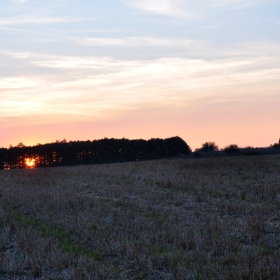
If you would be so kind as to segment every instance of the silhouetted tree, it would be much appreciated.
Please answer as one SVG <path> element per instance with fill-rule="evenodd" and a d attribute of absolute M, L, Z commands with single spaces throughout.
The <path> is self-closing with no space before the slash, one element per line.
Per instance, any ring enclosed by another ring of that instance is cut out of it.
<path fill-rule="evenodd" d="M 201 148 L 198 150 L 204 151 L 202 152 L 217 151 L 218 149 L 218 147 L 216 143 L 214 142 L 206 142 L 204 143 L 203 143 Z"/>
<path fill-rule="evenodd" d="M 168 138 L 164 140 L 166 144 L 167 148 L 167 155 L 170 156 L 186 155 L 191 153 L 191 149 L 187 143 L 182 139 L 179 137 L 171 137 L 173 138 Z"/>
<path fill-rule="evenodd" d="M 237 146 L 239 145 L 233 144 L 231 144 L 229 145 L 224 148 L 224 152 L 228 154 L 235 154 L 241 149 Z"/>

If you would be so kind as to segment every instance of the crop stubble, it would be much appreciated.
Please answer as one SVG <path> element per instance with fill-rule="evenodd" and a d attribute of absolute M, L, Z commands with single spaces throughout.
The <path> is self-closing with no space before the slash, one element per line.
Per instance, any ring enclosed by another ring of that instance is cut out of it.
<path fill-rule="evenodd" d="M 0 171 L 0 279 L 70 279 L 280 279 L 280 255 L 279 251 L 280 239 L 280 156 L 256 156 L 247 157 L 166 160 L 99 165 L 4 171 Z"/>

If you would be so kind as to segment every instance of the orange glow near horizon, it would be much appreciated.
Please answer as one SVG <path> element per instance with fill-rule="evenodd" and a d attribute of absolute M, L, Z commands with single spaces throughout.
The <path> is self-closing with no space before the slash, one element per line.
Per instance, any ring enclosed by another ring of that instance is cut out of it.
<path fill-rule="evenodd" d="M 26 158 L 25 161 L 26 167 L 29 168 L 35 168 L 36 163 L 35 165 L 35 159 L 30 158 Z"/>
<path fill-rule="evenodd" d="M 52 143 L 58 140 L 77 141 L 96 140 L 106 138 L 120 138 L 137 139 L 164 138 L 179 136 L 194 150 L 201 147 L 202 143 L 213 140 L 221 149 L 230 144 L 236 144 L 240 147 L 252 146 L 257 147 L 266 147 L 278 141 L 280 132 L 276 129 L 279 125 L 280 112 L 279 107 L 280 98 L 275 96 L 269 100 L 245 101 L 241 100 L 220 102 L 212 99 L 193 101 L 181 106 L 169 106 L 165 105 L 137 107 L 115 112 L 104 111 L 104 117 L 94 118 L 87 117 L 74 119 L 74 116 L 61 116 L 53 114 L 50 121 L 47 114 L 42 117 L 35 116 L 7 118 L 5 125 L 1 128 L 0 147 L 8 148 L 10 144 L 15 147 L 20 141 L 26 146 L 33 146 L 39 143 L 43 144 Z M 57 116 L 57 121 L 52 120 Z"/>

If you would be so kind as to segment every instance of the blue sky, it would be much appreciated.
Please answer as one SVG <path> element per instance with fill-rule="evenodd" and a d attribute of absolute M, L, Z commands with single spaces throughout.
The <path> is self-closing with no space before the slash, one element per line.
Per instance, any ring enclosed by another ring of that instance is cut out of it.
<path fill-rule="evenodd" d="M 23 142 L 30 145 L 53 141 L 57 139 L 80 140 L 113 137 L 142 138 L 180 136 L 194 148 L 206 141 L 215 141 L 221 146 L 235 142 L 241 145 L 266 145 L 276 142 L 279 137 L 276 127 L 280 119 L 279 107 L 280 101 L 280 2 L 271 0 L 234 0 L 193 1 L 189 0 L 137 0 L 69 1 L 3 0 L 0 9 L 0 128 L 0 147 Z"/>

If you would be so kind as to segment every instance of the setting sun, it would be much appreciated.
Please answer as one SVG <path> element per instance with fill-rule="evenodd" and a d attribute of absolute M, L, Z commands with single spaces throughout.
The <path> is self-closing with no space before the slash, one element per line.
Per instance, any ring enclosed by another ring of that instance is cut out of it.
<path fill-rule="evenodd" d="M 26 167 L 29 168 L 34 168 L 35 166 L 35 159 L 30 158 L 26 158 L 25 161 Z"/>

